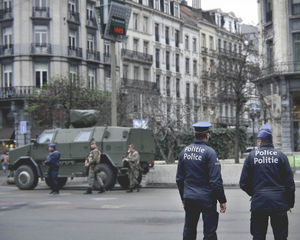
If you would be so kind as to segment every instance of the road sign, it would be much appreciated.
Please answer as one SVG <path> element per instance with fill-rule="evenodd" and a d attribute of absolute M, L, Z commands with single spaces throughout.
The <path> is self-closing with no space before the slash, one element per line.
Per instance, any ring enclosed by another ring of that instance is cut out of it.
<path fill-rule="evenodd" d="M 133 122 L 133 128 L 137 128 L 148 129 L 148 120 L 138 119 L 134 119 Z"/>
<path fill-rule="evenodd" d="M 27 134 L 27 121 L 20 121 L 20 125 L 19 126 L 20 130 L 20 134 Z"/>

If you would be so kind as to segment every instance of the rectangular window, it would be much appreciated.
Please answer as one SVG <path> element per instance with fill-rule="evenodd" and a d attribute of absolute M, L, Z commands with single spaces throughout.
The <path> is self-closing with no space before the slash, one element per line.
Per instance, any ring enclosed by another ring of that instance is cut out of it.
<path fill-rule="evenodd" d="M 87 20 L 92 20 L 94 17 L 94 6 L 90 4 L 87 4 Z"/>
<path fill-rule="evenodd" d="M 138 14 L 134 13 L 133 14 L 133 29 L 137 31 L 138 29 Z"/>
<path fill-rule="evenodd" d="M 176 81 L 176 97 L 179 98 L 180 98 L 180 79 L 177 78 Z"/>
<path fill-rule="evenodd" d="M 214 48 L 214 41 L 212 36 L 209 36 L 209 46 L 210 50 L 213 50 Z"/>
<path fill-rule="evenodd" d="M 156 64 L 156 68 L 160 68 L 160 50 L 158 49 L 155 50 Z"/>
<path fill-rule="evenodd" d="M 170 82 L 170 77 L 166 77 L 166 93 L 169 98 L 171 94 L 169 93 L 171 92 L 170 85 L 171 85 Z"/>
<path fill-rule="evenodd" d="M 186 74 L 189 74 L 190 72 L 190 68 L 189 63 L 190 59 L 188 58 L 186 58 L 185 61 Z"/>
<path fill-rule="evenodd" d="M 198 96 L 198 88 L 197 84 L 194 84 L 194 100 L 196 103 Z"/>
<path fill-rule="evenodd" d="M 40 9 L 45 8 L 49 5 L 47 5 L 47 0 L 34 0 L 34 7 L 39 8 Z"/>
<path fill-rule="evenodd" d="M 265 7 L 264 5 L 265 9 L 265 23 L 267 23 L 272 21 L 272 0 L 265 0 Z"/>
<path fill-rule="evenodd" d="M 186 83 L 186 103 L 190 103 L 190 83 Z"/>
<path fill-rule="evenodd" d="M 144 81 L 149 81 L 149 77 L 150 73 L 149 75 L 150 72 L 148 68 L 144 68 Z"/>
<path fill-rule="evenodd" d="M 169 27 L 165 27 L 165 40 L 167 45 L 169 45 Z"/>
<path fill-rule="evenodd" d="M 2 32 L 3 38 L 3 47 L 6 49 L 11 48 L 12 42 L 12 28 L 10 27 L 6 27 L 5 29 L 4 27 Z"/>
<path fill-rule="evenodd" d="M 160 76 L 158 73 L 156 76 L 156 87 L 159 91 L 160 89 Z"/>
<path fill-rule="evenodd" d="M 204 58 L 202 60 L 203 67 L 202 65 L 202 71 L 207 71 L 207 60 L 208 59 Z"/>
<path fill-rule="evenodd" d="M 159 10 L 160 4 L 160 0 L 155 0 L 155 9 L 158 10 Z"/>
<path fill-rule="evenodd" d="M 169 14 L 169 1 L 168 0 L 164 0 L 164 7 L 165 13 Z"/>
<path fill-rule="evenodd" d="M 109 56 L 110 54 L 110 43 L 107 41 L 105 41 L 104 44 L 104 54 L 105 56 Z"/>
<path fill-rule="evenodd" d="M 293 34 L 293 41 L 294 53 L 294 57 L 295 71 L 300 71 L 300 33 L 295 33 L 297 34 Z"/>
<path fill-rule="evenodd" d="M 179 73 L 180 71 L 180 58 L 179 54 L 176 54 L 176 61 L 175 59 L 176 63 L 176 72 Z"/>
<path fill-rule="evenodd" d="M 223 43 L 223 51 L 226 52 L 227 50 L 227 41 L 224 40 Z"/>
<path fill-rule="evenodd" d="M 96 83 L 96 70 L 91 68 L 89 68 L 88 71 L 88 88 L 92 89 L 96 89 L 97 84 Z"/>
<path fill-rule="evenodd" d="M 189 36 L 187 35 L 185 35 L 185 50 L 189 50 Z"/>
<path fill-rule="evenodd" d="M 219 52 L 220 52 L 222 48 L 221 39 L 218 39 L 218 48 Z"/>
<path fill-rule="evenodd" d="M 151 0 L 148 0 L 148 5 L 151 9 L 152 8 L 154 7 L 153 2 L 155 1 Z"/>
<path fill-rule="evenodd" d="M 300 0 L 292 0 L 292 14 L 295 15 L 300 15 Z"/>
<path fill-rule="evenodd" d="M 157 23 L 155 23 L 155 41 L 159 42 L 159 24 Z"/>
<path fill-rule="evenodd" d="M 179 17 L 179 10 L 178 3 L 174 2 L 174 15 L 175 17 Z"/>
<path fill-rule="evenodd" d="M 73 85 L 78 86 L 79 86 L 78 70 L 78 66 L 76 65 L 70 64 L 69 69 L 70 80 Z"/>
<path fill-rule="evenodd" d="M 193 60 L 193 75 L 196 76 L 197 76 L 197 60 Z"/>
<path fill-rule="evenodd" d="M 139 80 L 139 67 L 138 66 L 134 66 L 134 80 Z"/>
<path fill-rule="evenodd" d="M 175 30 L 175 47 L 179 47 L 179 30 Z"/>
<path fill-rule="evenodd" d="M 71 49 L 75 49 L 77 45 L 76 40 L 76 32 L 71 30 L 69 32 L 69 48 Z"/>
<path fill-rule="evenodd" d="M 34 26 L 34 32 L 35 46 L 46 46 L 46 45 L 48 42 L 48 30 L 47 26 Z"/>
<path fill-rule="evenodd" d="M 202 38 L 202 48 L 206 48 L 206 34 L 203 33 L 201 34 Z"/>
<path fill-rule="evenodd" d="M 144 41 L 143 45 L 144 44 L 143 50 L 145 54 L 148 54 L 149 52 L 149 42 L 148 41 Z"/>
<path fill-rule="evenodd" d="M 80 131 L 82 132 L 78 132 L 80 133 L 75 137 L 74 142 L 87 142 L 89 139 L 92 132 L 93 131 Z"/>
<path fill-rule="evenodd" d="M 164 12 L 164 0 L 160 0 L 160 11 L 163 12 Z"/>
<path fill-rule="evenodd" d="M 10 88 L 13 87 L 12 70 L 12 65 L 10 64 L 5 64 L 7 65 L 3 65 L 3 74 L 2 87 L 6 88 Z"/>
<path fill-rule="evenodd" d="M 195 38 L 193 38 L 193 52 L 196 52 L 197 50 L 197 39 Z"/>
<path fill-rule="evenodd" d="M 148 33 L 148 17 L 144 16 L 143 20 L 144 18 L 143 25 L 143 31 L 144 33 Z"/>
<path fill-rule="evenodd" d="M 87 48 L 89 52 L 93 52 L 95 49 L 95 36 L 91 34 L 88 34 L 87 41 Z"/>
<path fill-rule="evenodd" d="M 168 51 L 166 51 L 166 70 L 170 70 L 170 52 Z"/>
<path fill-rule="evenodd" d="M 75 0 L 68 0 L 68 8 L 70 12 L 75 13 L 76 11 L 76 4 Z"/>
<path fill-rule="evenodd" d="M 35 83 L 37 88 L 41 88 L 47 86 L 48 82 L 48 64 L 38 63 L 37 62 L 34 66 L 35 70 Z"/>
<path fill-rule="evenodd" d="M 137 51 L 136 52 L 138 51 L 138 46 L 139 40 L 137 39 L 133 39 L 133 51 Z"/>
<path fill-rule="evenodd" d="M 125 65 L 124 63 L 123 68 L 123 78 L 126 79 L 128 78 L 128 73 L 129 69 L 128 65 Z"/>

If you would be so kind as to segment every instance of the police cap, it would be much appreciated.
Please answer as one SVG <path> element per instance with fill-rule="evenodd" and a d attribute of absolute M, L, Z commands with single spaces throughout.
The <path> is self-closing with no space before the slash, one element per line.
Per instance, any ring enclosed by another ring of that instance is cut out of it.
<path fill-rule="evenodd" d="M 202 121 L 198 122 L 192 125 L 194 128 L 194 132 L 199 133 L 204 133 L 209 131 L 209 128 L 213 125 L 209 122 L 205 121 Z"/>
<path fill-rule="evenodd" d="M 53 144 L 49 144 L 49 148 L 50 147 L 56 148 L 56 144 L 52 143 Z"/>
<path fill-rule="evenodd" d="M 263 139 L 272 141 L 273 137 L 272 138 L 272 133 L 270 129 L 261 129 L 258 133 L 257 138 L 259 139 Z"/>

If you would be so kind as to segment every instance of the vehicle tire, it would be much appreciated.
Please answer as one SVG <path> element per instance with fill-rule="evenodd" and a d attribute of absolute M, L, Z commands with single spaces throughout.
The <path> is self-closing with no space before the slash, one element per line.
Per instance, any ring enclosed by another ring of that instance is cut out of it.
<path fill-rule="evenodd" d="M 58 185 L 59 189 L 63 188 L 65 185 L 67 181 L 67 177 L 59 177 L 58 180 Z M 47 176 L 45 179 L 45 181 L 48 187 L 49 186 L 51 189 L 51 184 Z"/>
<path fill-rule="evenodd" d="M 128 174 L 121 174 L 123 175 L 119 175 L 117 179 L 118 179 L 118 182 L 122 188 L 127 189 L 129 186 L 129 179 Z M 139 184 L 141 183 L 142 179 L 142 171 L 140 171 L 139 174 L 138 179 L 137 179 Z"/>
<path fill-rule="evenodd" d="M 105 164 L 99 164 L 98 167 L 100 170 L 100 176 L 104 184 L 104 186 L 106 190 L 110 189 L 114 187 L 116 181 L 116 177 L 113 171 L 109 165 Z M 98 181 L 94 181 L 94 183 L 93 188 L 99 190 L 100 188 L 100 183 L 99 185 Z"/>
<path fill-rule="evenodd" d="M 28 165 L 22 165 L 18 167 L 15 173 L 15 183 L 19 189 L 24 190 L 29 190 L 33 189 L 37 186 L 38 180 L 38 178 L 32 168 Z"/>

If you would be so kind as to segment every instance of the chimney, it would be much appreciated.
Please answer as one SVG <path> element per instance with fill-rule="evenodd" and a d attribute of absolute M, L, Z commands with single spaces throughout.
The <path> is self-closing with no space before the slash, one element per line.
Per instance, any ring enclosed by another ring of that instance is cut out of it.
<path fill-rule="evenodd" d="M 196 9 L 201 9 L 201 0 L 193 0 L 192 3 L 192 7 Z"/>

